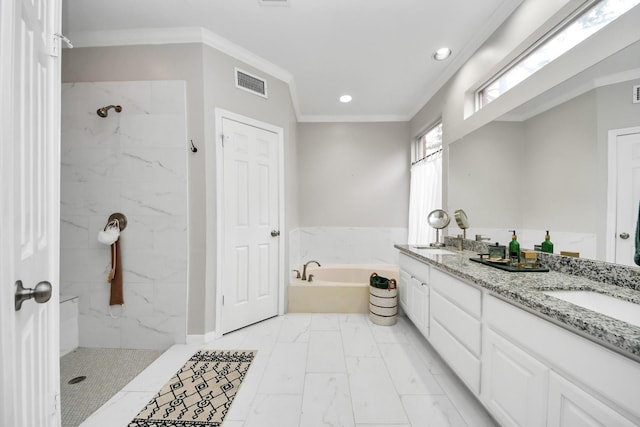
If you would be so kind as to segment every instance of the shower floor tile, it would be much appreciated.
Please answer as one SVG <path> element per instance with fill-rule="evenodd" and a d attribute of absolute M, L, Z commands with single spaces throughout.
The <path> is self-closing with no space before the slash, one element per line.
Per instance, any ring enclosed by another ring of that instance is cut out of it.
<path fill-rule="evenodd" d="M 163 351 L 150 350 L 113 349 L 93 348 L 79 348 L 60 358 L 60 374 L 62 427 L 76 427 L 117 393 L 128 383 L 161 355 Z M 84 380 L 74 384 L 69 384 L 70 379 L 85 376 Z"/>

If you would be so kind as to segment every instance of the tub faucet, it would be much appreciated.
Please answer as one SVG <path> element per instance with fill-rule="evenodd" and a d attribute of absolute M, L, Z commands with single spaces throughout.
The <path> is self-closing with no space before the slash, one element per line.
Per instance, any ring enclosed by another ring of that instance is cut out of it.
<path fill-rule="evenodd" d="M 303 271 L 301 279 L 302 280 L 304 281 L 307 280 L 307 273 L 306 275 L 307 266 L 312 263 L 316 263 L 319 268 L 321 266 L 319 262 L 314 260 L 310 261 L 309 261 L 303 265 Z"/>

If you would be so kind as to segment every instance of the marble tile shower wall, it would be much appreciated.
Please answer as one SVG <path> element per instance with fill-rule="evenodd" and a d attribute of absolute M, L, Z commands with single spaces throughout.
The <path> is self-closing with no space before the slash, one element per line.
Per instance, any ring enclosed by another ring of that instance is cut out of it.
<path fill-rule="evenodd" d="M 80 296 L 80 346 L 89 347 L 164 349 L 175 343 L 185 343 L 186 330 L 187 254 L 187 156 L 185 83 L 181 81 L 155 81 L 151 82 L 107 82 L 62 84 L 61 220 L 61 294 Z M 97 233 L 104 227 L 108 217 L 112 212 L 122 212 L 127 216 L 128 224 L 121 236 L 125 310 L 116 305 L 109 311 L 110 286 L 106 279 L 110 263 L 110 248 L 97 242 Z M 110 110 L 107 118 L 100 118 L 96 113 L 97 109 L 111 104 L 122 105 L 122 113 Z"/>
<path fill-rule="evenodd" d="M 292 231 L 290 235 L 290 265 L 295 268 L 303 263 L 313 259 L 323 263 L 355 264 L 359 263 L 382 264 L 398 264 L 398 252 L 393 245 L 397 243 L 407 243 L 407 228 L 361 227 L 302 227 Z"/>

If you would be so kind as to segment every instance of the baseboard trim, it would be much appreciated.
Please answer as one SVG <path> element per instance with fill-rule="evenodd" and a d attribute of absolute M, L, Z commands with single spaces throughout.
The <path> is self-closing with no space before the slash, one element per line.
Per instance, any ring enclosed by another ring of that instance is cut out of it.
<path fill-rule="evenodd" d="M 205 334 L 191 335 L 187 335 L 186 338 L 186 344 L 203 344 L 208 342 L 213 341 L 217 338 L 216 332 L 215 331 L 211 331 Z"/>

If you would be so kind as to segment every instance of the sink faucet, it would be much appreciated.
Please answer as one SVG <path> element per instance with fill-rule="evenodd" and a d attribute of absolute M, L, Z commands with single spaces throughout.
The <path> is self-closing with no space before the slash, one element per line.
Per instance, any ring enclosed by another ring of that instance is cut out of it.
<path fill-rule="evenodd" d="M 486 237 L 478 234 L 475 235 L 475 239 L 478 243 L 479 242 L 486 240 L 488 241 L 492 239 L 490 237 Z"/>
<path fill-rule="evenodd" d="M 312 263 L 316 263 L 319 268 L 321 266 L 319 262 L 314 260 L 310 261 L 309 261 L 303 265 L 303 271 L 301 279 L 302 280 L 304 281 L 307 280 L 306 269 L 307 271 L 307 266 Z"/>

